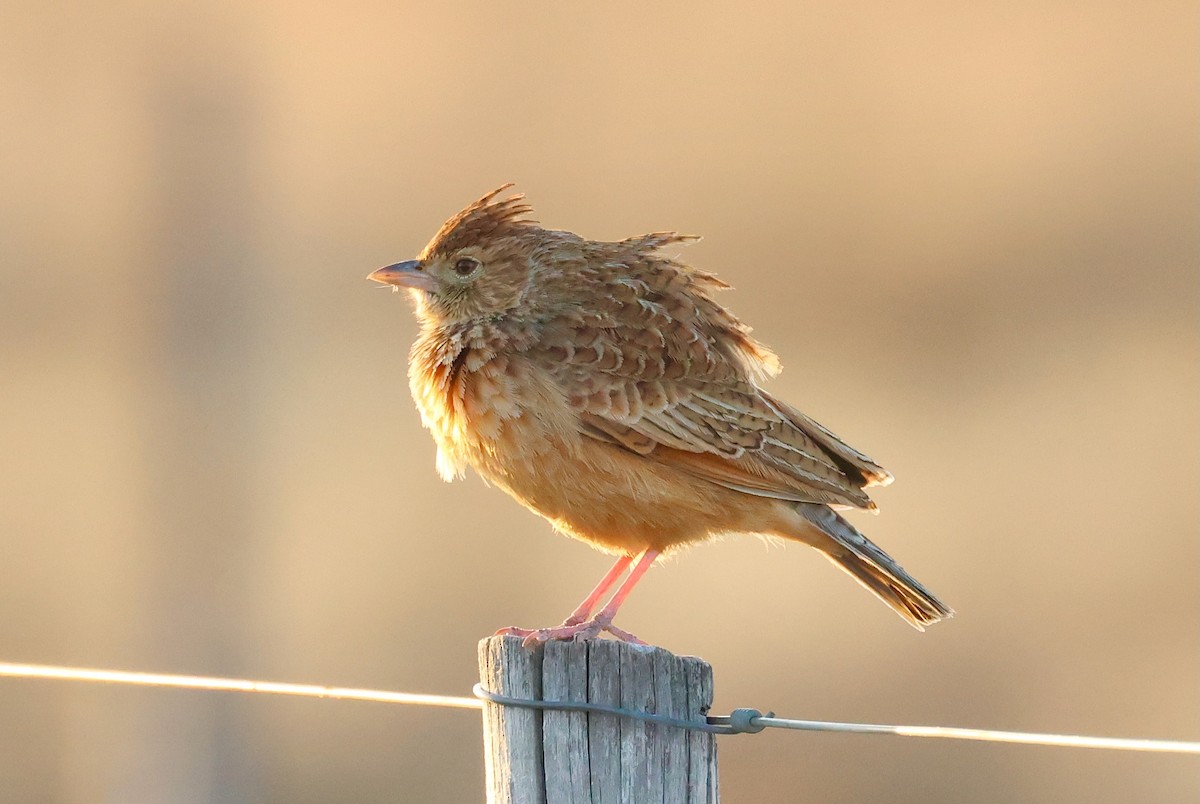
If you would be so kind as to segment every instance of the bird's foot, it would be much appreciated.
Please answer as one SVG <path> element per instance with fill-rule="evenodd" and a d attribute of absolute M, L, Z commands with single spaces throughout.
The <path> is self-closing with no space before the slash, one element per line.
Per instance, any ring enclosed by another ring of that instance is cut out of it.
<path fill-rule="evenodd" d="M 569 618 L 562 625 L 552 628 L 530 629 L 515 627 L 502 628 L 495 634 L 522 637 L 524 647 L 531 647 L 551 641 L 584 640 L 596 638 L 603 632 L 607 632 L 617 639 L 629 643 L 643 646 L 647 644 L 632 634 L 611 624 L 609 619 L 598 616 L 590 620 L 582 621 L 575 617 Z"/>
<path fill-rule="evenodd" d="M 627 643 L 644 647 L 648 647 L 648 644 L 629 632 L 609 624 L 603 629 L 619 640 Z"/>

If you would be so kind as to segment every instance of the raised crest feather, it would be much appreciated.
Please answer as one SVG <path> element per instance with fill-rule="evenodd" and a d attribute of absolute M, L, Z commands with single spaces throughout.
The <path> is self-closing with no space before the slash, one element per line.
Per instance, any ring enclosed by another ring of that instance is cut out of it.
<path fill-rule="evenodd" d="M 522 192 L 497 201 L 501 193 L 513 187 L 513 183 L 507 183 L 483 196 L 447 220 L 433 237 L 419 257 L 424 260 L 436 254 L 447 254 L 455 251 L 519 229 L 537 226 L 537 222 L 525 217 L 534 211 L 532 206 L 525 202 L 525 196 Z"/>

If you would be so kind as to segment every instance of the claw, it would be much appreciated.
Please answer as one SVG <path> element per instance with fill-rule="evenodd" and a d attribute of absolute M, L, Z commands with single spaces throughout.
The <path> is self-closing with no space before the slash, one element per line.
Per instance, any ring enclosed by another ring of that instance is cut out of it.
<path fill-rule="evenodd" d="M 648 645 L 634 635 L 613 625 L 604 618 L 598 617 L 583 622 L 573 617 L 556 627 L 536 629 L 528 629 L 513 626 L 499 629 L 495 635 L 512 636 L 521 638 L 525 647 L 529 648 L 552 641 L 579 641 L 597 638 L 604 631 L 621 641 L 642 646 Z"/>
<path fill-rule="evenodd" d="M 639 557 L 629 576 L 603 608 L 589 619 L 596 603 L 625 570 L 632 560 L 630 556 L 622 556 L 596 587 L 572 614 L 559 626 L 550 628 L 528 629 L 513 626 L 498 630 L 495 635 L 520 637 L 525 647 L 530 648 L 550 641 L 583 640 L 596 638 L 604 631 L 621 641 L 640 646 L 648 645 L 632 634 L 612 625 L 612 621 L 625 597 L 658 557 L 658 551 L 648 550 Z"/>
<path fill-rule="evenodd" d="M 647 643 L 631 633 L 610 624 L 603 629 L 607 631 L 620 641 L 640 646 L 647 647 Z"/>

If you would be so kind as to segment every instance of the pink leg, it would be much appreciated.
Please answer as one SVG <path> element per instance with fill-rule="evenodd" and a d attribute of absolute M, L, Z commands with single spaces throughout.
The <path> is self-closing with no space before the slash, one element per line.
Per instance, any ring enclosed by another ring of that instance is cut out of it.
<path fill-rule="evenodd" d="M 563 625 L 570 625 L 584 622 L 594 611 L 599 601 L 625 571 L 632 560 L 632 556 L 620 556 L 612 567 L 596 586 L 567 619 Z"/>
<path fill-rule="evenodd" d="M 584 639 L 594 638 L 602 631 L 607 631 L 619 639 L 637 644 L 645 644 L 635 636 L 612 625 L 612 621 L 622 603 L 659 555 L 658 551 L 648 550 L 642 554 L 634 568 L 609 601 L 597 615 L 589 620 L 571 622 L 575 615 L 561 626 L 530 631 L 516 628 L 503 629 L 498 633 L 524 637 L 525 645 L 531 645 L 551 640 Z M 615 566 L 600 584 L 610 586 L 620 573 Z M 584 603 L 593 603 L 592 598 L 598 599 L 604 593 L 595 590 Z M 631 559 L 626 558 L 623 565 L 619 562 L 621 572 Z"/>
<path fill-rule="evenodd" d="M 658 551 L 648 550 L 643 553 L 625 581 L 620 586 L 617 591 L 604 607 L 593 620 L 603 623 L 605 627 L 612 622 L 619 608 L 637 583 L 648 570 L 659 555 Z"/>
<path fill-rule="evenodd" d="M 559 628 L 564 628 L 577 625 L 586 621 L 596 607 L 599 601 L 625 571 L 632 561 L 633 556 L 621 556 L 588 595 L 562 624 Z M 495 635 L 508 635 L 528 638 L 540 631 L 545 631 L 551 629 L 527 629 L 513 626 L 499 629 Z"/>

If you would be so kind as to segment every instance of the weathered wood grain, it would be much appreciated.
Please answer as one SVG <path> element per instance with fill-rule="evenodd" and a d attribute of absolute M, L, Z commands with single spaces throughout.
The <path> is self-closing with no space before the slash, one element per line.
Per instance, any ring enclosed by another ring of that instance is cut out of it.
<path fill-rule="evenodd" d="M 543 716 L 543 738 L 547 800 L 563 804 L 588 804 L 592 802 L 590 771 L 589 727 L 587 713 L 546 710 Z M 545 700 L 586 702 L 588 698 L 588 642 L 554 642 L 546 645 L 543 664 L 543 693 Z"/>
<path fill-rule="evenodd" d="M 541 712 L 534 710 L 485 703 L 483 710 L 484 744 L 488 803 L 500 804 L 543 804 L 546 800 L 545 794 Z M 542 651 L 525 650 L 518 639 L 493 637 L 479 642 L 479 664 L 481 683 L 489 690 L 507 696 L 529 699 L 541 699 L 541 679 Z"/>
<path fill-rule="evenodd" d="M 612 715 L 594 713 L 520 709 L 487 704 L 484 712 L 485 746 L 489 803 L 544 802 L 551 804 L 622 804 L 644 802 L 679 804 L 707 804 L 718 801 L 715 737 L 709 734 Z M 713 698 L 712 668 L 697 657 L 678 657 L 660 648 L 639 647 L 608 640 L 551 643 L 536 650 L 525 649 L 515 637 L 491 637 L 480 643 L 480 671 L 483 684 L 498 693 L 544 700 L 587 701 L 703 722 Z"/>

